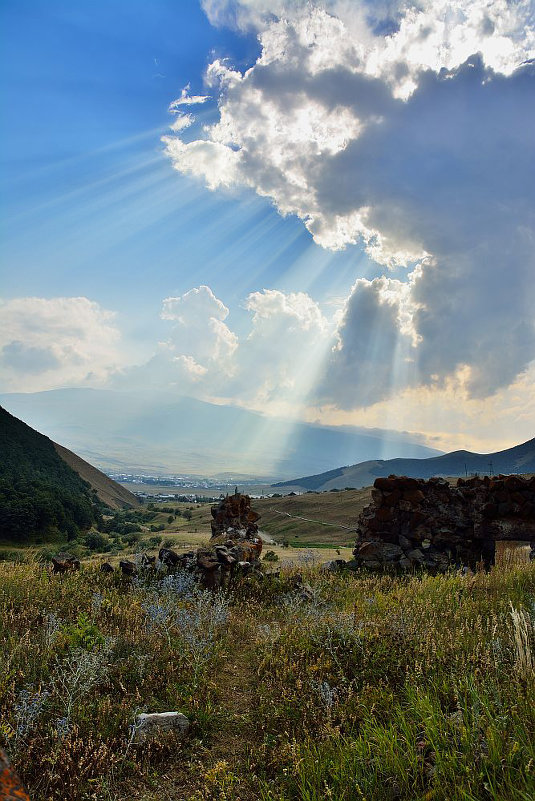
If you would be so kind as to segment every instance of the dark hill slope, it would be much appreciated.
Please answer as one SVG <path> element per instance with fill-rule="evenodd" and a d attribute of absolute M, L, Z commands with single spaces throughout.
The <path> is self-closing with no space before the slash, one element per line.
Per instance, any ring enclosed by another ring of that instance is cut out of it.
<path fill-rule="evenodd" d="M 57 453 L 80 477 L 90 484 L 91 488 L 95 490 L 100 501 L 108 507 L 115 510 L 133 508 L 141 504 L 135 495 L 71 451 L 56 443 L 53 443 Z"/>
<path fill-rule="evenodd" d="M 97 499 L 98 487 L 93 490 L 91 485 L 61 457 L 53 442 L 10 414 L 0 406 L 0 539 L 12 541 L 27 542 L 38 536 L 60 536 L 70 539 L 90 527 L 98 514 L 99 503 Z"/>
<path fill-rule="evenodd" d="M 377 477 L 393 474 L 424 478 L 435 476 L 461 476 L 477 472 L 483 475 L 491 470 L 495 473 L 535 473 L 535 438 L 525 443 L 502 451 L 486 454 L 479 454 L 461 450 L 426 459 L 409 459 L 403 458 L 369 461 L 312 476 L 308 476 L 272 485 L 276 487 L 298 487 L 309 490 L 318 490 L 341 489 L 347 487 L 359 488 L 372 484 Z"/>

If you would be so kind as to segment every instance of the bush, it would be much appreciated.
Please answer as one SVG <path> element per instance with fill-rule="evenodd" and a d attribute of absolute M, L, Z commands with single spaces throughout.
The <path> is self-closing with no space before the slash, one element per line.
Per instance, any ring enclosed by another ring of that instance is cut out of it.
<path fill-rule="evenodd" d="M 127 534 L 122 538 L 124 542 L 131 546 L 135 544 L 141 540 L 142 536 L 140 532 L 136 531 Z"/>
<path fill-rule="evenodd" d="M 278 556 L 273 550 L 268 550 L 265 554 L 263 558 L 264 561 L 273 562 L 279 561 L 279 557 Z"/>
<path fill-rule="evenodd" d="M 109 544 L 108 536 L 97 531 L 91 531 L 84 537 L 84 545 L 92 551 L 104 551 Z"/>

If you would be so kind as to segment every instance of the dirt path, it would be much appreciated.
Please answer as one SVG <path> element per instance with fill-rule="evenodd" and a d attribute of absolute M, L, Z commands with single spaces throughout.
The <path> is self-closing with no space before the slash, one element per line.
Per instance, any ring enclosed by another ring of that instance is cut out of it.
<path fill-rule="evenodd" d="M 140 801 L 217 801 L 223 798 L 227 801 L 258 801 L 259 795 L 255 790 L 254 767 L 252 749 L 263 735 L 257 730 L 255 718 L 256 710 L 255 698 L 257 675 L 256 645 L 250 632 L 242 625 L 229 632 L 227 653 L 223 653 L 217 674 L 214 679 L 217 685 L 216 709 L 211 712 L 212 724 L 202 743 L 194 748 L 194 752 L 189 760 L 179 761 L 161 775 L 161 784 L 156 791 L 142 793 Z"/>
<path fill-rule="evenodd" d="M 284 516 L 292 519 L 296 519 L 325 526 L 332 527 L 339 529 L 343 529 L 354 532 L 355 530 L 355 526 L 348 526 L 344 524 L 335 522 L 320 521 L 293 514 L 283 511 L 272 508 L 268 511 L 270 511 L 280 516 Z"/>

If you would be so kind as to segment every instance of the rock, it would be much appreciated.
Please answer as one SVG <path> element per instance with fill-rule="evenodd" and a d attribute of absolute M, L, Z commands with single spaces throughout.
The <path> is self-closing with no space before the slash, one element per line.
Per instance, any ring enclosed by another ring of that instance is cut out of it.
<path fill-rule="evenodd" d="M 181 557 L 175 552 L 171 549 L 167 548 L 161 548 L 158 557 L 161 563 L 168 567 L 175 567 L 181 564 Z"/>
<path fill-rule="evenodd" d="M 6 753 L 0 747 L 0 801 L 31 801 L 22 784 L 18 775 L 11 766 Z"/>
<path fill-rule="evenodd" d="M 119 566 L 123 574 L 127 576 L 133 576 L 137 574 L 137 570 L 136 565 L 134 562 L 127 560 L 122 560 L 119 562 Z"/>
<path fill-rule="evenodd" d="M 406 557 L 412 562 L 410 563 L 415 563 L 421 565 L 425 564 L 426 558 L 423 552 L 419 549 L 414 549 L 406 553 Z"/>
<path fill-rule="evenodd" d="M 112 565 L 108 562 L 104 562 L 100 567 L 100 571 L 104 573 L 110 573 L 114 572 L 114 569 Z"/>
<path fill-rule="evenodd" d="M 70 571 L 76 571 L 80 569 L 80 560 L 79 560 L 71 554 L 62 552 L 53 557 L 52 556 L 53 573 L 64 573 Z"/>
<path fill-rule="evenodd" d="M 188 733 L 190 726 L 189 720 L 181 713 L 174 711 L 175 712 L 153 713 L 142 713 L 136 716 L 134 741 L 138 743 L 143 743 L 155 739 L 172 732 L 182 738 Z"/>
<path fill-rule="evenodd" d="M 321 572 L 332 572 L 334 573 L 339 572 L 346 567 L 346 561 L 342 559 L 335 559 L 323 563 L 320 567 Z"/>

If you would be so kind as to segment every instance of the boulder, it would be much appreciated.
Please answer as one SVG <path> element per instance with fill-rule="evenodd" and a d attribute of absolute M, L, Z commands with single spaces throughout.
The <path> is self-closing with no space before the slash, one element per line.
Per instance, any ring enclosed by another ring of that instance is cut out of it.
<path fill-rule="evenodd" d="M 80 560 L 79 560 L 71 554 L 62 552 L 53 557 L 52 556 L 53 573 L 65 573 L 71 571 L 76 571 L 80 569 Z"/>

